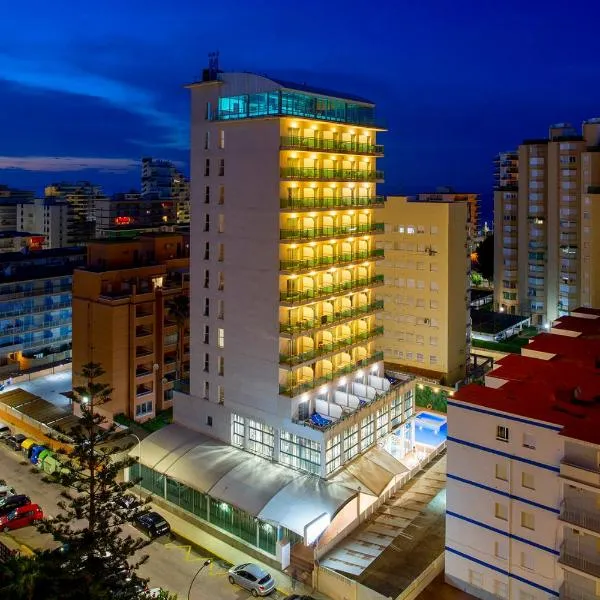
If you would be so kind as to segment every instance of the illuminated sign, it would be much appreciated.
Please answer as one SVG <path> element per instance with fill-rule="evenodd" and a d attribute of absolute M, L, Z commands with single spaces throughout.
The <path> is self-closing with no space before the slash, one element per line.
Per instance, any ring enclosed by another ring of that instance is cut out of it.
<path fill-rule="evenodd" d="M 116 225 L 129 225 L 133 223 L 133 218 L 128 216 L 118 216 L 117 218 L 116 216 L 114 221 Z"/>

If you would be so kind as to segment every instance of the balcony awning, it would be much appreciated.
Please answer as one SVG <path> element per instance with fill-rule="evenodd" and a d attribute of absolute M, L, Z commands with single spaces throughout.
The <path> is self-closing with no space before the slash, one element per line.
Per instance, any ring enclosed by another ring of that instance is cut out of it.
<path fill-rule="evenodd" d="M 330 519 L 350 500 L 356 495 L 356 491 L 279 465 L 177 424 L 173 424 L 159 430 L 141 441 L 140 448 L 136 445 L 129 452 L 130 456 L 139 457 L 141 464 L 192 488 L 232 505 L 251 515 L 287 528 L 302 536 L 306 526 L 326 512 Z"/>

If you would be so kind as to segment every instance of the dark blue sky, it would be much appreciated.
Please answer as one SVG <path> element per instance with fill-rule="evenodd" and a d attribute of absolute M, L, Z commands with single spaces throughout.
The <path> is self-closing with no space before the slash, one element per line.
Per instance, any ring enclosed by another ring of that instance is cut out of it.
<path fill-rule="evenodd" d="M 342 3 L 284 2 L 277 0 L 210 2 L 191 0 L 104 0 L 97 2 L 32 0 L 12 3 L 2 13 L 2 34 L 0 38 L 0 183 L 39 189 L 48 181 L 65 178 L 87 178 L 104 184 L 110 193 L 138 185 L 138 158 L 148 155 L 182 161 L 187 172 L 188 100 L 183 84 L 196 78 L 206 64 L 208 51 L 220 49 L 222 69 L 254 71 L 351 92 L 372 98 L 390 129 L 382 138 L 387 150 L 381 165 L 386 171 L 385 193 L 414 193 L 445 185 L 490 195 L 493 154 L 514 147 L 524 138 L 544 136 L 550 122 L 569 121 L 578 126 L 584 118 L 600 116 L 599 2 L 575 0 L 568 3 L 551 0 L 455 1 L 429 0 L 346 1 Z"/>

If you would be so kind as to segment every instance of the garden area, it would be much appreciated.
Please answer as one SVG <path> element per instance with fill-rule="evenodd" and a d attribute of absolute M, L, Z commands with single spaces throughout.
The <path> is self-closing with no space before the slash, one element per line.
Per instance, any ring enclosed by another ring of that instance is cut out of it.
<path fill-rule="evenodd" d="M 114 420 L 118 424 L 129 427 L 133 426 L 142 428 L 150 433 L 157 431 L 173 422 L 173 412 L 172 408 L 158 413 L 155 417 L 142 423 L 137 422 L 123 414 L 115 415 Z"/>
<path fill-rule="evenodd" d="M 416 387 L 415 404 L 418 407 L 445 413 L 447 412 L 447 405 L 448 393 L 446 390 L 438 388 L 433 388 L 427 385 L 418 383 Z"/>

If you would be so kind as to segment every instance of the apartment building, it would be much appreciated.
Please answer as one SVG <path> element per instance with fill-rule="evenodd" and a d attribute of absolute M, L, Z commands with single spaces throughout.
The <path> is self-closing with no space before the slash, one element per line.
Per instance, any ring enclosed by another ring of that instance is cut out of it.
<path fill-rule="evenodd" d="M 17 231 L 22 232 L 35 232 L 43 237 L 42 248 L 47 249 L 59 248 L 73 245 L 74 239 L 69 234 L 71 213 L 70 212 L 69 203 L 51 198 L 46 198 L 29 201 L 20 201 L 17 205 Z"/>
<path fill-rule="evenodd" d="M 465 377 L 470 348 L 470 316 L 469 312 L 470 254 L 467 243 L 470 226 L 467 222 L 468 202 L 449 199 L 412 200 L 405 197 L 388 197 L 380 214 L 386 229 L 375 244 L 386 256 L 378 265 L 379 272 L 384 276 L 384 285 L 376 291 L 377 299 L 383 303 L 383 311 L 377 314 L 377 321 L 383 328 L 383 336 L 377 339 L 377 347 L 383 352 L 386 369 L 393 371 L 407 371 L 451 385 Z"/>
<path fill-rule="evenodd" d="M 591 600 L 597 598 L 600 581 L 600 421 L 598 371 L 600 351 L 600 310 L 580 308 L 554 322 L 549 332 L 536 336 L 520 355 L 510 355 L 500 360 L 486 377 L 485 386 L 471 385 L 461 388 L 448 404 L 448 469 L 446 539 L 446 581 L 480 598 Z"/>
<path fill-rule="evenodd" d="M 190 188 L 189 181 L 185 176 L 172 162 L 146 157 L 142 159 L 142 197 L 147 200 L 159 200 L 163 209 L 165 221 L 172 224 L 190 224 Z"/>
<path fill-rule="evenodd" d="M 73 284 L 73 386 L 83 384 L 79 375 L 82 366 L 91 361 L 101 363 L 106 372 L 103 380 L 113 388 L 110 401 L 97 409 L 110 420 L 119 413 L 141 422 L 172 406 L 173 384 L 179 367 L 181 377 L 188 371 L 189 353 L 189 325 L 179 326 L 169 308 L 170 299 L 189 293 L 189 241 L 180 234 L 150 233 L 133 240 L 96 240 L 88 244 L 87 267 L 75 270 Z"/>
<path fill-rule="evenodd" d="M 549 325 L 557 316 L 569 314 L 577 305 L 594 306 L 598 276 L 591 252 L 596 242 L 598 227 L 593 224 L 595 193 L 600 182 L 600 118 L 584 121 L 580 134 L 569 124 L 561 123 L 550 127 L 548 138 L 525 140 L 518 148 L 518 160 L 513 154 L 499 156 L 497 160 L 495 203 L 495 231 L 499 232 L 496 243 L 495 302 L 500 309 L 531 317 L 534 324 Z M 513 171 L 509 179 L 507 170 Z"/>
<path fill-rule="evenodd" d="M 14 189 L 0 183 L 0 232 L 7 231 L 15 231 L 18 229 L 17 224 L 17 208 L 19 203 L 24 202 L 32 202 L 34 198 L 34 192 L 26 190 Z"/>
<path fill-rule="evenodd" d="M 9 253 L 26 253 L 30 251 L 34 251 L 41 250 L 45 244 L 45 239 L 43 235 L 29 233 L 22 231 L 2 231 L 0 234 L 0 254 Z"/>
<path fill-rule="evenodd" d="M 73 270 L 85 263 L 85 251 L 81 248 L 64 248 L 27 253 L 18 252 L 2 254 L 2 270 L 0 274 L 0 375 L 7 376 L 33 367 L 50 364 L 68 358 L 71 351 L 71 291 Z"/>
<path fill-rule="evenodd" d="M 469 249 L 473 250 L 478 239 L 480 239 L 480 233 L 482 229 L 481 220 L 481 199 L 479 194 L 471 193 L 458 193 L 449 187 L 438 187 L 434 193 L 420 193 L 416 196 L 418 201 L 433 202 L 457 202 L 466 203 L 467 211 L 467 215 L 466 219 L 468 226 L 467 234 Z"/>

